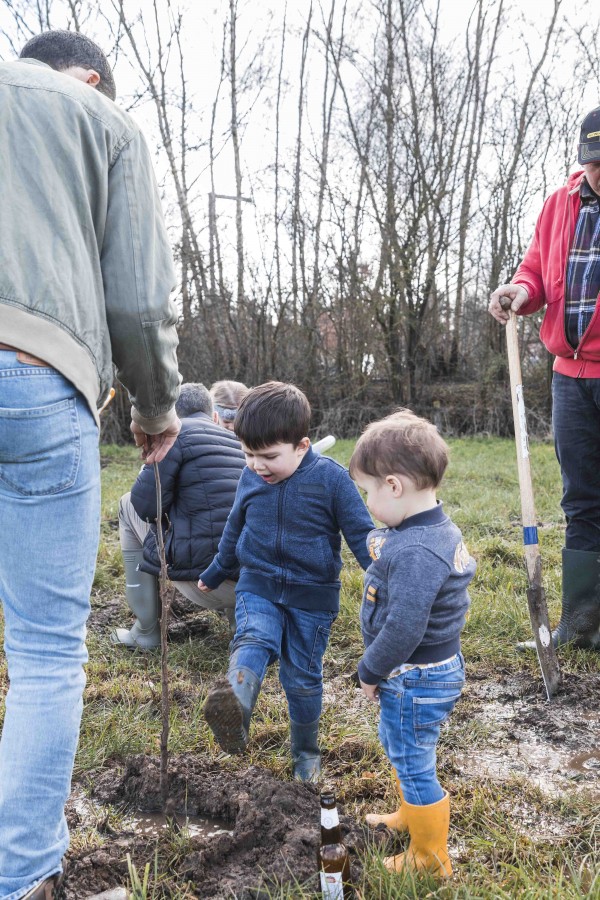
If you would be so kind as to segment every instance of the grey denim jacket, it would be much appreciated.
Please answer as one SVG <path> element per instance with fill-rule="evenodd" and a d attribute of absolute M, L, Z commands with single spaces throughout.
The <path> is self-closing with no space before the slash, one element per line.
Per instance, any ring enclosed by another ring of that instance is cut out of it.
<path fill-rule="evenodd" d="M 142 134 L 130 116 L 96 90 L 37 61 L 24 59 L 0 64 L 0 341 L 39 357 L 58 370 L 82 392 L 94 413 L 113 384 L 113 360 L 120 380 L 129 391 L 134 417 L 149 433 L 159 433 L 173 420 L 179 382 L 176 354 L 176 309 L 169 297 L 175 281 L 172 259 L 150 156 Z"/>

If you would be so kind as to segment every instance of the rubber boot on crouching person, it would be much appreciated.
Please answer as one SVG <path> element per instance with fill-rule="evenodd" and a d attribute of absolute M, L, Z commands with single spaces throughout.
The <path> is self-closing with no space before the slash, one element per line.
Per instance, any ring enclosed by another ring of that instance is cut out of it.
<path fill-rule="evenodd" d="M 128 647 L 149 650 L 160 646 L 161 638 L 159 621 L 160 611 L 158 580 L 154 575 L 140 571 L 139 567 L 143 560 L 143 549 L 122 549 L 125 578 L 125 596 L 128 607 L 137 618 L 130 629 L 116 628 L 112 636 L 113 643 L 118 643 Z"/>

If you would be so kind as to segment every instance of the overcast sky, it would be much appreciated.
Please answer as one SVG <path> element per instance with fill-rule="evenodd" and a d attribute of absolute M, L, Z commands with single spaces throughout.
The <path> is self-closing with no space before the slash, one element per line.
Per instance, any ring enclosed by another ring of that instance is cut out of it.
<path fill-rule="evenodd" d="M 302 36 L 310 4 L 307 0 L 238 0 L 238 45 L 240 49 L 239 76 L 253 62 L 257 47 L 263 44 L 264 64 L 276 74 L 283 18 L 286 14 L 287 30 L 284 70 L 286 89 L 282 120 L 282 152 L 292 153 L 296 130 L 296 110 Z M 218 87 L 223 28 L 229 9 L 229 0 L 191 0 L 179 4 L 184 11 L 183 48 L 188 89 L 193 98 L 194 114 L 189 124 L 192 143 L 205 141 L 208 135 L 211 108 Z M 273 85 L 263 90 L 249 91 L 240 98 L 240 110 L 244 116 L 242 132 L 242 157 L 245 194 L 260 189 L 261 173 L 274 159 L 274 124 Z M 552 14 L 553 0 L 513 0 L 507 7 L 513 26 L 500 46 L 500 56 L 507 68 L 512 68 L 524 78 L 530 69 L 530 55 L 535 58 L 541 48 L 540 37 Z M 223 87 L 217 134 L 221 134 L 222 149 L 216 169 L 216 189 L 218 193 L 231 194 L 235 193 L 233 162 L 228 135 L 229 101 L 226 83 Z M 315 41 L 307 77 L 306 141 L 310 144 L 311 132 L 318 137 L 322 83 L 322 68 Z M 473 6 L 471 0 L 441 0 L 441 31 L 446 39 L 462 43 Z M 154 107 L 151 102 L 137 104 L 133 112 L 142 125 L 154 150 L 158 179 L 168 186 L 168 168 L 159 141 Z M 369 0 L 349 0 L 350 14 L 347 27 L 360 37 L 356 44 L 367 54 L 371 51 L 370 34 L 374 17 Z M 138 83 L 138 76 L 122 53 L 116 60 L 115 72 L 120 102 L 129 103 Z M 562 9 L 574 25 L 598 19 L 598 5 L 576 0 L 564 0 Z M 199 152 L 196 163 L 194 191 L 202 209 L 210 189 L 205 153 Z M 150 45 L 155 46 L 151 0 L 127 0 L 126 6 L 133 18 L 140 9 Z M 590 89 L 582 110 L 573 110 L 573 163 L 579 120 L 586 110 L 600 103 L 596 73 L 590 79 Z M 108 33 L 100 20 L 92 18 L 83 29 L 105 46 L 110 46 Z M 0 0 L 0 26 L 14 34 L 14 25 L 5 0 Z M 232 204 L 220 200 L 219 216 L 225 234 L 234 211 Z M 69 7 L 65 0 L 52 0 L 57 13 L 53 27 L 64 27 L 58 12 Z M 313 0 L 313 22 L 322 21 L 321 2 Z M 0 55 L 9 59 L 13 53 L 6 41 L 0 41 Z M 585 77 L 586 73 L 574 73 L 566 63 L 564 77 Z M 248 206 L 244 210 L 245 220 L 254 215 L 256 210 Z M 23 0 L 22 7 L 35 6 L 32 0 Z M 514 39 L 519 30 L 527 37 L 520 40 Z M 346 67 L 345 75 L 351 82 L 352 72 Z M 329 9 L 329 0 L 321 0 L 323 6 Z"/>

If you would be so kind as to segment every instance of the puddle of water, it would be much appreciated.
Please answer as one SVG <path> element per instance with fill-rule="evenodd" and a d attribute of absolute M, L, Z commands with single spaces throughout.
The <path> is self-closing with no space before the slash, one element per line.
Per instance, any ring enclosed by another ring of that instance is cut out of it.
<path fill-rule="evenodd" d="M 555 752 L 548 745 L 539 745 L 521 741 L 513 748 L 504 747 L 477 751 L 471 751 L 468 755 L 462 754 L 455 757 L 458 766 L 465 771 L 475 771 L 485 774 L 489 777 L 496 777 L 507 779 L 514 775 L 523 775 L 541 787 L 548 787 L 548 778 L 560 771 L 563 766 L 563 762 L 559 754 Z"/>
<path fill-rule="evenodd" d="M 175 818 L 181 829 L 185 828 L 191 837 L 211 837 L 232 832 L 232 828 L 224 821 L 205 818 L 198 816 L 187 816 L 183 814 L 176 814 Z M 137 834 L 147 836 L 158 835 L 169 827 L 164 813 L 137 813 L 126 817 L 123 824 L 126 829 L 132 830 Z"/>
<path fill-rule="evenodd" d="M 176 814 L 175 818 L 180 827 L 186 830 L 191 837 L 211 837 L 232 832 L 232 826 L 223 820 L 214 819 L 198 816 L 188 816 L 184 814 Z M 143 813 L 136 811 L 124 816 L 122 826 L 125 830 L 141 835 L 149 836 L 158 835 L 169 828 L 164 813 Z M 95 826 L 106 817 L 106 809 L 80 791 L 75 791 L 70 798 L 70 804 L 79 816 L 82 823 L 89 826 Z"/>
<path fill-rule="evenodd" d="M 600 770 L 600 751 L 587 751 L 573 756 L 568 762 L 568 768 L 581 772 L 586 774 L 594 770 Z"/>
<path fill-rule="evenodd" d="M 472 772 L 483 773 L 489 777 L 504 780 L 516 775 L 523 776 L 546 792 L 557 795 L 567 787 L 573 788 L 573 782 L 581 780 L 582 786 L 591 787 L 591 778 L 600 776 L 600 750 L 582 752 L 570 757 L 547 742 L 530 740 L 520 732 L 511 741 L 495 747 L 488 747 L 456 755 L 455 760 L 459 768 L 466 773 Z M 497 736 L 502 737 L 501 729 Z"/>

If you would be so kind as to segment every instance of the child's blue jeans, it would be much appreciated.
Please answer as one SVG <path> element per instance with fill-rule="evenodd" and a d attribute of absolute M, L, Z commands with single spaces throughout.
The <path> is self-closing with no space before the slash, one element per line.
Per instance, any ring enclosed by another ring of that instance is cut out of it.
<path fill-rule="evenodd" d="M 335 613 L 328 611 L 299 609 L 286 606 L 248 592 L 238 592 L 236 596 L 236 630 L 233 641 L 229 669 L 243 666 L 249 668 L 262 681 L 269 665 L 279 659 L 279 677 L 287 698 L 290 718 L 301 725 L 316 721 L 320 717 L 322 705 L 322 661 L 327 646 L 332 624 L 336 617 Z"/>
<path fill-rule="evenodd" d="M 405 800 L 414 805 L 427 805 L 438 802 L 445 795 L 436 776 L 436 749 L 442 723 L 448 718 L 461 694 L 464 684 L 464 658 L 458 653 L 453 659 L 441 665 L 429 668 L 415 668 L 389 679 L 381 681 L 379 685 L 380 713 L 379 736 L 386 754 L 397 773 Z"/>

